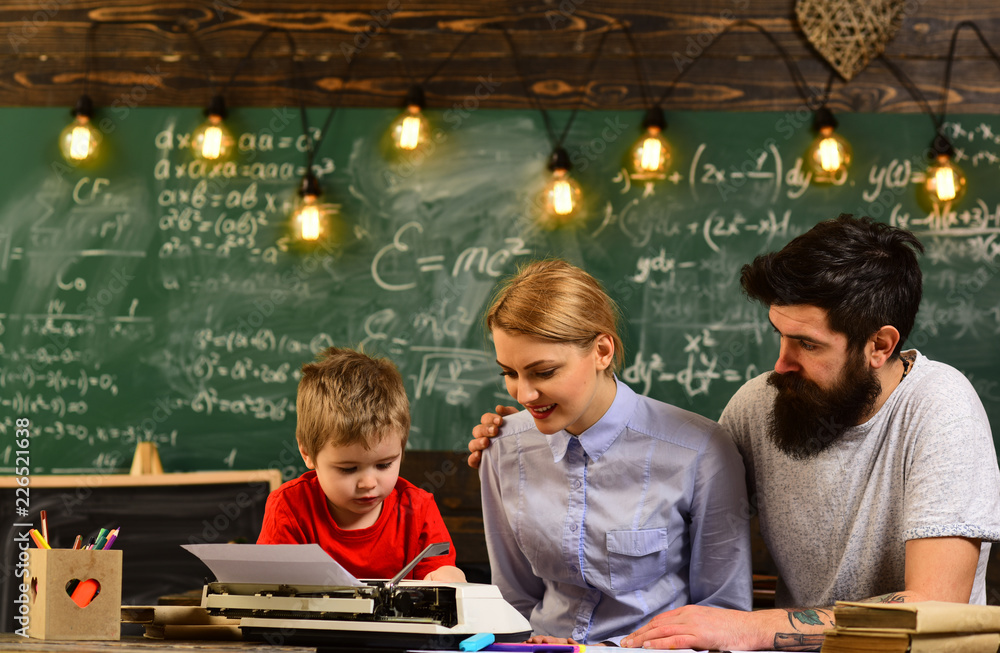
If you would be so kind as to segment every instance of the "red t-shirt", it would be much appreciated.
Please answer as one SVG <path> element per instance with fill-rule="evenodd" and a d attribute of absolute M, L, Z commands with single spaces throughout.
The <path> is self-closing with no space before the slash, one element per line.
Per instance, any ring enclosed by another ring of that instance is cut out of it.
<path fill-rule="evenodd" d="M 392 577 L 431 543 L 452 541 L 432 495 L 402 478 L 398 479 L 394 489 L 385 499 L 377 522 L 370 527 L 353 530 L 342 530 L 331 516 L 326 498 L 314 471 L 310 470 L 297 479 L 286 482 L 268 496 L 258 544 L 300 544 L 317 543 L 355 577 L 365 579 L 387 579 Z M 407 578 L 421 580 L 429 573 L 443 566 L 456 564 L 453 544 L 448 554 L 426 558 L 418 564 Z"/>

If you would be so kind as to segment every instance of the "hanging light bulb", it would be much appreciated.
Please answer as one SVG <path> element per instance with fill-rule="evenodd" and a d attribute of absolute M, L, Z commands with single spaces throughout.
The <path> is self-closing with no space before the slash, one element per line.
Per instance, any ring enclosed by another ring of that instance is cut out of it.
<path fill-rule="evenodd" d="M 291 225 L 295 238 L 300 241 L 311 242 L 317 241 L 324 235 L 326 219 L 319 200 L 322 193 L 317 178 L 310 172 L 303 178 L 299 192 L 300 198 L 298 206 L 292 217 Z"/>
<path fill-rule="evenodd" d="M 230 154 L 234 141 L 231 135 L 222 122 L 227 114 L 224 98 L 219 94 L 212 98 L 210 105 L 206 111 L 207 119 L 193 132 L 191 140 L 193 150 L 197 157 L 208 160 L 224 159 Z"/>
<path fill-rule="evenodd" d="M 61 133 L 59 141 L 61 151 L 65 159 L 72 164 L 76 165 L 92 162 L 96 157 L 101 136 L 99 131 L 92 125 L 93 107 L 92 99 L 84 93 L 79 99 L 72 112 L 74 119 Z"/>
<path fill-rule="evenodd" d="M 672 153 L 670 146 L 663 135 L 666 126 L 666 122 L 662 109 L 657 105 L 647 110 L 642 124 L 644 134 L 631 149 L 632 178 L 641 180 L 652 179 L 664 179 L 670 165 Z"/>
<path fill-rule="evenodd" d="M 852 157 L 851 147 L 844 137 L 836 132 L 837 122 L 832 113 L 826 106 L 822 106 L 814 114 L 813 128 L 817 135 L 810 145 L 806 153 L 806 162 L 812 172 L 814 181 L 824 183 L 842 183 L 846 176 Z"/>
<path fill-rule="evenodd" d="M 953 162 L 954 149 L 948 139 L 938 133 L 932 142 L 931 149 L 932 161 L 927 170 L 924 188 L 932 205 L 937 206 L 941 204 L 956 203 L 960 201 L 964 195 L 966 188 L 966 178 L 964 172 Z"/>
<path fill-rule="evenodd" d="M 552 174 L 542 193 L 541 201 L 544 213 L 543 220 L 548 226 L 556 226 L 574 221 L 580 215 L 582 194 L 579 184 L 570 176 L 569 171 L 571 167 L 568 154 L 565 149 L 558 147 L 553 152 L 549 162 L 548 167 Z"/>
<path fill-rule="evenodd" d="M 425 106 L 424 90 L 419 86 L 412 86 L 406 97 L 406 110 L 390 125 L 390 134 L 395 147 L 401 150 L 414 151 L 428 142 L 430 133 L 430 127 L 422 111 Z"/>

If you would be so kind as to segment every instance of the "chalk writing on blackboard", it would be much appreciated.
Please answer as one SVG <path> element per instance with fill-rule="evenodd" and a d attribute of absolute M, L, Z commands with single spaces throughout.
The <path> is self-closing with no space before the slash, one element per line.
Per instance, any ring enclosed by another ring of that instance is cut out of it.
<path fill-rule="evenodd" d="M 592 271 L 623 308 L 626 356 L 621 378 L 636 390 L 716 418 L 739 385 L 772 366 L 777 346 L 763 310 L 741 299 L 738 278 L 741 265 L 844 210 L 912 229 L 924 240 L 925 297 L 910 344 L 965 371 L 982 395 L 991 418 L 1000 416 L 1000 364 L 992 344 L 1000 330 L 1000 189 L 991 181 L 1000 165 L 1000 143 L 992 116 L 964 116 L 945 125 L 969 177 L 969 195 L 961 205 L 937 213 L 921 209 L 915 195 L 924 173 L 925 126 L 919 116 L 846 115 L 840 127 L 856 145 L 853 169 L 830 186 L 817 184 L 802 162 L 810 130 L 776 130 L 776 114 L 679 113 L 670 120 L 676 167 L 661 181 L 635 180 L 623 165 L 629 139 L 601 140 L 602 129 L 618 112 L 581 112 L 565 143 L 584 165 L 573 170 L 585 193 L 588 221 L 574 228 L 544 230 L 533 219 L 534 196 L 545 182 L 546 134 L 537 112 L 477 110 L 450 130 L 433 154 L 403 166 L 387 160 L 378 144 L 395 111 L 343 108 L 323 139 L 312 169 L 323 185 L 323 204 L 348 226 L 340 239 L 307 251 L 291 240 L 284 224 L 305 170 L 307 143 L 296 111 L 251 108 L 233 114 L 239 150 L 232 160 L 212 164 L 192 159 L 187 143 L 201 113 L 193 109 L 135 108 L 116 128 L 112 156 L 103 168 L 84 170 L 56 164 L 57 150 L 37 147 L 63 128 L 62 110 L 0 109 L 21 157 L 0 161 L 0 436 L 12 430 L 15 416 L 34 418 L 33 471 L 59 473 L 121 469 L 138 441 L 156 441 L 169 470 L 267 467 L 295 437 L 295 393 L 301 367 L 326 346 L 352 346 L 392 358 L 405 378 L 413 415 L 412 448 L 452 448 L 462 443 L 481 412 L 506 399 L 481 316 L 498 282 L 524 260 L 561 256 Z M 288 474 L 296 472 L 296 460 L 279 464 Z M 1 445 L 0 469 L 11 464 Z"/>

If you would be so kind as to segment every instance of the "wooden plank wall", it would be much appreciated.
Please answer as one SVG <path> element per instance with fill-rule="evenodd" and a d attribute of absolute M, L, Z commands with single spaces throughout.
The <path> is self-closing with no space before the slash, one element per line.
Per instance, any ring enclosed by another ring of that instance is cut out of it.
<path fill-rule="evenodd" d="M 9 0 L 0 5 L 0 106 L 72 106 L 86 85 L 97 105 L 206 105 L 213 89 L 224 88 L 229 106 L 271 106 L 304 103 L 311 106 L 399 106 L 409 85 L 445 65 L 426 86 L 429 106 L 531 107 L 501 30 L 509 30 L 527 81 L 546 108 L 572 108 L 582 101 L 584 107 L 638 109 L 645 107 L 630 48 L 620 25 L 629 25 L 653 97 L 674 86 L 665 109 L 767 110 L 794 111 L 804 105 L 775 46 L 753 28 L 739 26 L 706 52 L 705 47 L 725 26 L 739 18 L 762 25 L 788 53 L 812 88 L 823 89 L 830 71 L 797 28 L 793 0 L 556 0 L 542 1 L 318 0 L 232 0 L 143 2 L 136 0 Z M 900 28 L 886 53 L 916 83 L 936 111 L 941 98 L 948 47 L 954 27 L 965 19 L 975 21 L 994 48 L 1000 48 L 1000 4 L 992 0 L 906 0 Z M 949 104 L 953 112 L 994 112 L 1000 110 L 1000 71 L 970 29 L 960 32 Z M 878 60 L 847 84 L 838 78 L 833 85 L 830 107 L 840 111 L 919 112 L 922 107 Z M 229 85 L 228 80 L 257 37 L 267 28 L 276 27 Z M 592 53 L 607 32 L 601 57 L 588 77 Z M 678 65 L 698 60 L 678 84 Z M 470 33 L 474 33 L 451 61 L 445 62 L 450 52 Z M 282 30 L 289 30 L 295 46 L 294 64 L 289 41 Z M 355 62 L 347 79 L 348 55 Z M 88 58 L 88 32 L 93 38 Z"/>

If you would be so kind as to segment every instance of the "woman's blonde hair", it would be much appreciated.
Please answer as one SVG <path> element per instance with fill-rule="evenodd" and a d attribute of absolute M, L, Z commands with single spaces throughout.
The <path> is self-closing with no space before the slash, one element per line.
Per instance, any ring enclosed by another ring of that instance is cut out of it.
<path fill-rule="evenodd" d="M 602 333 L 612 337 L 615 349 L 612 364 L 606 371 L 610 375 L 620 370 L 624 360 L 624 349 L 618 330 L 620 315 L 617 305 L 606 293 L 598 281 L 585 271 L 561 259 L 546 259 L 525 264 L 499 288 L 486 315 L 486 330 L 500 329 L 504 331 L 531 336 L 556 343 L 573 344 L 582 349 L 588 349 Z"/>

